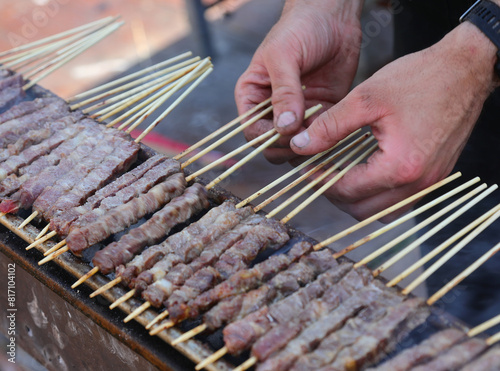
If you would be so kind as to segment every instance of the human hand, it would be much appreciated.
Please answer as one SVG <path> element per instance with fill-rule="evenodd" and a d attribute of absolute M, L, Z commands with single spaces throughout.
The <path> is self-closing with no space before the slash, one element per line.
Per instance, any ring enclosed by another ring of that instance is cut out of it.
<path fill-rule="evenodd" d="M 311 155 L 330 147 L 356 129 L 368 125 L 379 142 L 379 150 L 368 159 L 367 163 L 356 166 L 324 194 L 327 198 L 358 219 L 363 219 L 413 194 L 443 178 L 451 172 L 467 140 L 480 113 L 484 102 L 496 85 L 493 68 L 496 58 L 496 47 L 470 23 L 464 23 L 431 48 L 399 59 L 385 67 L 357 87 L 343 100 L 316 119 L 309 128 L 292 139 L 291 148 L 299 155 Z"/>
<path fill-rule="evenodd" d="M 248 68 L 238 81 L 235 90 L 235 97 L 239 113 L 245 112 L 272 95 L 273 113 L 274 119 L 263 119 L 245 130 L 246 139 L 251 140 L 274 127 L 283 135 L 275 145 L 263 153 L 270 162 L 281 163 L 298 156 L 289 148 L 290 136 L 304 129 L 303 120 L 305 109 L 320 103 L 327 109 L 346 95 L 352 83 L 358 64 L 361 35 L 359 20 L 362 4 L 361 0 L 289 0 L 285 5 L 281 19 L 273 28 L 256 52 Z M 306 85 L 306 90 L 302 91 L 302 85 Z"/>

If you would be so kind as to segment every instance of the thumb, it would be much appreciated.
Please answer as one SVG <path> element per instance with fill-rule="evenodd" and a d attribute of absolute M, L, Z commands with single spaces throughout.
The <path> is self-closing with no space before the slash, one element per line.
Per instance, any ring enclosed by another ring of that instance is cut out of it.
<path fill-rule="evenodd" d="M 272 89 L 272 98 L 274 121 L 275 128 L 281 135 L 292 135 L 296 133 L 302 125 L 305 109 L 304 95 L 302 90 L 300 77 L 301 73 L 299 66 L 295 62 L 287 61 L 282 59 L 269 62 L 268 65 L 268 72 L 270 77 Z"/>
<path fill-rule="evenodd" d="M 340 102 L 320 115 L 308 128 L 291 139 L 291 147 L 294 152 L 301 155 L 310 155 L 315 154 L 330 148 L 338 142 L 356 130 L 368 124 L 371 124 L 379 119 L 374 110 L 369 108 L 370 104 L 364 99 L 357 99 L 355 92 L 354 90 Z"/>

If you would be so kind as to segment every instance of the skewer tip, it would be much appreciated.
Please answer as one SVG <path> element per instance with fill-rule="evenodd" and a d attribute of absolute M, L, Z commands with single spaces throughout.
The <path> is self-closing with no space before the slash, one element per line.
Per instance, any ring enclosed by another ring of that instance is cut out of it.
<path fill-rule="evenodd" d="M 149 332 L 150 335 L 152 336 L 156 335 L 164 330 L 165 330 L 174 326 L 176 324 L 172 321 L 167 321 L 167 322 L 163 324 L 158 326 Z"/>
<path fill-rule="evenodd" d="M 125 324 L 126 323 L 135 318 L 145 311 L 146 310 L 151 306 L 151 303 L 150 302 L 146 302 L 137 308 L 124 319 Z"/>
<path fill-rule="evenodd" d="M 202 332 L 206 330 L 207 327 L 206 324 L 202 324 L 188 331 L 174 340 L 172 341 L 172 345 L 176 345 L 180 343 L 184 342 L 188 340 Z"/>
<path fill-rule="evenodd" d="M 99 266 L 98 268 L 97 266 L 93 268 L 85 274 L 70 287 L 73 289 L 74 289 L 78 286 L 84 282 L 89 278 L 94 275 L 99 271 Z"/>
<path fill-rule="evenodd" d="M 211 364 L 215 362 L 227 354 L 228 350 L 225 346 L 220 349 L 208 357 L 206 358 L 195 366 L 195 370 L 199 371 L 200 370 Z"/>
<path fill-rule="evenodd" d="M 90 294 L 90 298 L 92 298 L 103 293 L 116 285 L 122 281 L 122 277 L 118 277 L 104 285 Z"/>

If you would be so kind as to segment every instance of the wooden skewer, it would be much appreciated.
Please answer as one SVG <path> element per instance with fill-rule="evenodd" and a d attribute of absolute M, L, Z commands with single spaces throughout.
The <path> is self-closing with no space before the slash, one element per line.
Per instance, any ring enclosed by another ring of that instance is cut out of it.
<path fill-rule="evenodd" d="M 331 187 L 340 179 L 351 169 L 373 153 L 378 147 L 378 144 L 374 144 L 351 163 L 319 189 L 293 210 L 289 214 L 280 220 L 282 223 L 286 223 L 321 195 L 328 189 Z M 355 153 L 356 150 L 352 152 Z"/>
<path fill-rule="evenodd" d="M 281 134 L 277 133 L 253 151 L 242 159 L 232 166 L 222 174 L 217 177 L 206 186 L 207 191 L 212 188 L 220 182 L 229 176 L 260 153 L 270 146 L 280 138 Z"/>
<path fill-rule="evenodd" d="M 169 314 L 168 310 L 165 310 L 158 315 L 150 322 L 147 324 L 145 328 L 148 330 L 157 323 L 167 317 Z"/>
<path fill-rule="evenodd" d="M 358 230 L 374 221 L 386 216 L 399 209 L 415 201 L 429 193 L 435 190 L 456 179 L 462 175 L 460 172 L 454 174 L 415 194 L 376 214 L 333 236 L 314 246 L 316 250 L 318 250 Z"/>
<path fill-rule="evenodd" d="M 222 358 L 222 357 L 228 353 L 227 347 L 224 346 L 210 356 L 206 358 L 201 362 L 196 365 L 195 370 L 199 371 L 200 370 Z"/>
<path fill-rule="evenodd" d="M 500 217 L 500 212 L 497 213 L 484 222 L 461 241 L 438 260 L 430 267 L 424 272 L 405 288 L 402 292 L 405 295 L 409 294 L 411 291 L 422 283 L 436 271 L 441 267 L 450 259 L 454 256 L 464 247 L 471 241 L 481 233 L 496 220 Z M 433 303 L 438 300 L 436 295 L 432 300 L 430 299 L 427 301 Z"/>
<path fill-rule="evenodd" d="M 232 370 L 235 371 L 244 371 L 250 368 L 256 364 L 258 360 L 257 357 L 253 356 L 239 366 Z"/>
<path fill-rule="evenodd" d="M 24 70 L 23 73 L 27 79 L 32 77 L 43 70 L 53 65 L 65 57 L 77 51 L 90 41 L 99 37 L 99 35 L 106 35 L 112 26 L 111 24 L 119 18 L 116 17 L 106 24 L 101 26 L 97 29 L 84 33 L 80 35 L 76 35 L 69 39 L 67 39 L 63 48 L 57 51 L 52 55 L 37 61 L 39 63 Z"/>
<path fill-rule="evenodd" d="M 427 302 L 430 306 L 433 304 L 445 295 L 476 270 L 494 255 L 500 251 L 500 243 L 499 243 L 471 265 L 442 288 L 437 292 L 430 297 Z M 496 217 L 498 218 L 500 215 L 499 213 Z"/>
<path fill-rule="evenodd" d="M 396 285 L 415 271 L 419 268 L 423 266 L 435 257 L 445 250 L 452 244 L 457 241 L 482 223 L 494 214 L 500 208 L 497 206 L 486 213 L 456 233 L 431 251 L 403 272 L 388 283 L 387 286 L 391 287 Z"/>
<path fill-rule="evenodd" d="M 38 211 L 35 211 L 19 225 L 18 229 L 20 230 L 22 229 L 28 224 L 38 215 Z"/>
<path fill-rule="evenodd" d="M 366 132 L 366 134 L 358 138 L 341 149 L 337 151 L 321 161 L 321 162 L 295 180 L 288 184 L 280 190 L 269 197 L 254 208 L 255 212 L 259 211 L 307 179 L 333 161 L 363 141 L 369 138 L 370 134 Z M 314 180 L 313 180 L 303 189 L 287 200 L 291 202 L 299 197 L 318 184 L 337 169 L 342 164 L 336 164 Z M 283 206 L 278 209 L 279 212 L 285 207 Z"/>
<path fill-rule="evenodd" d="M 420 214 L 424 212 L 446 200 L 472 185 L 478 182 L 481 178 L 477 177 L 468 182 L 425 204 L 409 213 L 386 225 L 374 232 L 362 238 L 333 255 L 335 259 L 337 259 L 354 250 L 365 243 L 366 243 L 387 232 Z"/>
<path fill-rule="evenodd" d="M 486 344 L 490 346 L 491 346 L 500 341 L 500 332 L 498 332 L 498 333 L 492 336 L 486 340 Z"/>
<path fill-rule="evenodd" d="M 76 104 L 71 105 L 70 108 L 73 110 L 84 106 L 104 98 L 120 92 L 126 91 L 130 91 L 132 87 L 136 87 L 139 85 L 143 88 L 150 86 L 156 81 L 156 78 L 171 76 L 176 71 L 180 69 L 196 62 L 200 60 L 200 57 L 195 57 L 188 60 L 182 62 L 170 67 L 160 70 L 148 75 L 141 78 L 137 79 L 115 88 L 107 90 L 102 93 L 98 94 Z"/>
<path fill-rule="evenodd" d="M 276 133 L 276 129 L 272 129 L 267 132 L 239 147 L 232 151 L 215 161 L 211 163 L 187 177 L 186 176 L 186 181 L 189 182 L 198 176 L 199 176 L 229 159 L 233 157 L 247 149 L 262 141 L 269 138 L 271 136 Z"/>
<path fill-rule="evenodd" d="M 432 305 L 440 299 L 476 270 L 489 259 L 494 255 L 500 251 L 500 244 L 498 244 L 490 250 L 460 274 L 433 295 L 427 301 L 428 305 Z"/>
<path fill-rule="evenodd" d="M 34 66 L 29 68 L 25 71 L 28 72 L 40 66 L 72 48 L 77 47 L 83 43 L 87 37 L 103 28 L 103 27 L 116 21 L 120 17 L 113 17 L 97 27 L 93 29 L 88 29 L 84 31 L 67 38 L 33 49 L 27 51 L 19 54 L 14 55 L 8 58 L 3 59 L 4 67 L 13 68 L 16 66 L 18 71 L 35 62 L 39 62 Z M 5 61 L 12 61 L 9 63 L 5 63 Z"/>
<path fill-rule="evenodd" d="M 120 283 L 122 280 L 122 276 L 118 277 L 104 285 L 90 294 L 90 298 L 92 298 L 96 296 L 101 294 L 106 291 Z"/>
<path fill-rule="evenodd" d="M 89 271 L 85 274 L 70 287 L 73 289 L 74 289 L 89 278 L 94 275 L 99 271 L 99 267 L 95 266 L 97 267 L 94 267 Z"/>
<path fill-rule="evenodd" d="M 269 98 L 254 107 L 231 121 L 204 138 L 172 158 L 178 160 L 185 156 L 216 137 L 220 134 L 228 130 L 232 127 L 250 116 L 266 106 L 271 102 L 271 98 Z"/>
<path fill-rule="evenodd" d="M 500 324 L 500 315 L 497 315 L 497 316 L 475 327 L 470 330 L 467 334 L 469 337 L 473 337 L 480 334 L 497 325 Z M 496 246 L 498 247 L 500 244 Z"/>
<path fill-rule="evenodd" d="M 110 309 L 114 309 L 116 307 L 129 299 L 135 295 L 136 290 L 134 289 L 132 289 L 114 302 L 109 306 Z"/>
<path fill-rule="evenodd" d="M 66 244 L 66 246 L 58 250 L 52 254 L 46 257 L 38 262 L 38 265 L 42 265 L 52 260 L 66 252 L 69 251 L 69 248 Z"/>
<path fill-rule="evenodd" d="M 279 139 L 281 135 L 278 133 L 273 136 L 249 154 L 243 158 L 207 185 L 206 188 L 208 190 L 212 188 L 221 181 L 226 178 L 252 159 L 267 148 L 272 144 Z M 305 114 L 305 120 L 323 107 L 319 104 L 315 106 L 308 109 Z"/>
<path fill-rule="evenodd" d="M 135 139 L 135 142 L 138 143 L 151 131 L 176 107 L 207 77 L 214 69 L 211 67 L 207 70 L 190 85 L 171 105 L 151 124 Z M 127 132 L 132 129 L 128 128 Z"/>
<path fill-rule="evenodd" d="M 66 240 L 65 239 L 61 241 L 48 250 L 43 253 L 44 256 L 46 256 L 61 248 L 66 244 Z"/>
<path fill-rule="evenodd" d="M 171 342 L 173 346 L 186 341 L 206 330 L 207 326 L 204 324 L 202 324 L 188 331 Z"/>
<path fill-rule="evenodd" d="M 172 321 L 168 321 L 156 327 L 148 333 L 152 336 L 156 335 L 161 332 L 165 330 L 174 326 L 175 326 L 175 323 Z"/>
<path fill-rule="evenodd" d="M 28 250 L 29 250 L 45 242 L 57 234 L 55 231 L 52 231 L 52 232 L 37 240 L 36 240 L 25 249 Z"/>
<path fill-rule="evenodd" d="M 380 274 L 393 265 L 409 253 L 418 247 L 422 243 L 453 221 L 463 214 L 499 187 L 497 185 L 493 185 L 487 190 L 478 196 L 442 221 L 412 243 L 393 257 L 384 263 L 373 272 L 373 275 L 376 276 Z"/>
<path fill-rule="evenodd" d="M 109 26 L 110 28 L 105 30 L 106 32 L 99 34 L 88 41 L 82 46 L 82 48 L 74 52 L 68 54 L 62 59 L 57 63 L 55 63 L 52 67 L 48 68 L 45 72 L 33 79 L 28 83 L 23 86 L 23 90 L 27 90 L 36 84 L 55 70 L 60 67 L 69 62 L 75 58 L 84 51 L 86 50 L 106 37 L 111 33 L 117 30 L 124 22 L 120 22 L 120 23 Z"/>
<path fill-rule="evenodd" d="M 246 128 L 267 115 L 274 109 L 270 106 L 254 117 L 238 127 L 234 130 L 224 136 L 209 146 L 192 157 L 188 160 L 181 164 L 181 168 L 183 169 L 200 158 L 231 138 Z"/>
<path fill-rule="evenodd" d="M 89 23 L 66 31 L 38 40 L 31 43 L 25 44 L 8 50 L 0 53 L 0 56 L 3 56 L 29 49 L 35 47 L 39 45 L 45 44 L 53 41 L 87 29 L 101 24 L 109 21 L 115 17 L 109 16 L 102 19 L 95 21 Z"/>
<path fill-rule="evenodd" d="M 246 205 L 262 195 L 279 184 L 293 175 L 297 173 L 301 170 L 305 168 L 337 148 L 358 133 L 362 129 L 358 129 L 358 130 L 352 133 L 347 137 L 340 141 L 334 146 L 322 152 L 317 154 L 285 174 L 253 194 L 242 201 L 236 205 L 236 208 L 240 208 Z"/>
<path fill-rule="evenodd" d="M 437 220 L 455 208 L 484 190 L 488 186 L 485 184 L 480 185 L 482 186 L 477 187 L 465 195 L 461 197 L 445 207 L 403 233 L 394 239 L 390 241 L 355 264 L 355 267 L 359 267 L 369 263 L 384 253 L 388 251 L 411 236 L 436 220 Z"/>
<path fill-rule="evenodd" d="M 123 77 L 104 84 L 86 91 L 78 94 L 71 98 L 67 100 L 68 103 L 85 98 L 92 95 L 135 78 L 143 75 L 151 71 L 154 71 L 192 55 L 192 52 L 189 51 L 172 58 L 168 59 L 164 61 Z"/>
<path fill-rule="evenodd" d="M 174 82 L 194 69 L 197 64 L 193 63 L 187 67 L 180 69 L 177 71 L 157 79 L 151 82 L 125 92 L 115 97 L 106 100 L 84 110 L 83 112 L 90 112 L 104 105 L 115 102 L 117 102 L 92 114 L 93 118 L 99 117 L 99 121 L 101 122 L 113 116 L 138 102 L 146 97 L 150 97 L 134 108 L 135 111 L 129 113 L 127 112 L 120 117 L 127 117 L 148 104 L 155 101 L 161 97 L 175 86 Z M 146 108 L 136 115 L 138 118 L 143 112 L 146 112 L 148 108 Z M 123 127 L 127 126 L 129 124 L 124 124 Z M 129 121 L 132 122 L 133 118 Z"/>
<path fill-rule="evenodd" d="M 330 175 L 337 170 L 344 164 L 349 161 L 358 153 L 362 150 L 374 140 L 374 136 L 371 136 L 354 149 L 342 159 L 338 162 L 322 173 L 320 176 L 313 180 L 307 185 L 290 197 L 284 202 L 268 214 L 267 217 L 270 218 L 274 216 L 293 202 L 308 191 L 313 188 Z M 282 191 L 272 196 L 273 198 L 282 193 Z M 256 207 L 256 209 L 260 209 L 262 206 L 262 204 Z M 331 157 L 335 158 L 336 154 L 333 154 Z M 346 147 L 352 148 L 352 144 Z M 322 162 L 330 161 L 328 159 Z M 289 187 L 284 187 L 287 189 Z"/>
<path fill-rule="evenodd" d="M 126 323 L 135 318 L 145 311 L 146 310 L 151 306 L 151 303 L 147 301 L 137 308 L 124 319 L 125 324 Z"/>
<path fill-rule="evenodd" d="M 200 59 L 200 57 L 196 57 L 162 70 L 107 91 L 78 103 L 71 106 L 71 109 L 79 108 L 108 97 L 118 93 L 122 93 L 112 98 L 109 98 L 83 110 L 84 113 L 88 113 L 111 103 L 117 102 L 138 92 L 144 91 L 145 89 L 156 86 L 162 86 L 158 83 L 167 81 L 172 81 L 172 77 L 177 76 L 179 71 L 183 70 L 188 71 L 192 70 Z M 165 82 L 164 85 L 165 85 L 169 82 Z"/>
<path fill-rule="evenodd" d="M 169 83 L 154 94 L 149 96 L 147 99 L 128 110 L 121 115 L 110 122 L 105 126 L 111 127 L 120 122 L 123 122 L 117 129 L 122 130 L 136 120 L 147 113 L 152 107 L 157 107 L 158 102 L 163 102 L 169 98 L 173 93 L 169 93 L 174 87 L 176 83 Z M 104 114 L 97 120 L 101 122 L 133 104 L 127 101 L 121 106 L 116 107 L 111 111 Z M 175 73 L 172 79 L 173 82 L 184 76 L 186 71 L 182 70 Z M 101 115 L 101 112 L 98 112 L 94 115 Z M 127 118 L 130 118 L 124 122 L 121 121 Z M 189 70 L 186 72 L 190 72 L 193 70 Z M 199 61 L 196 66 L 200 63 Z"/>
<path fill-rule="evenodd" d="M 40 232 L 35 238 L 35 240 L 37 240 L 41 238 L 48 232 L 50 224 L 47 224 Z"/>
<path fill-rule="evenodd" d="M 207 58 L 202 61 L 195 64 L 196 67 L 187 73 L 183 70 L 177 72 L 172 79 L 172 81 L 177 80 L 176 82 L 172 82 L 156 93 L 147 99 L 126 112 L 122 115 L 111 122 L 108 126 L 112 126 L 123 119 L 123 118 L 131 116 L 130 118 L 119 126 L 118 129 L 121 130 L 130 125 L 126 132 L 130 132 L 139 125 L 175 93 L 183 87 L 198 77 L 212 65 L 209 58 Z M 111 112 L 101 117 L 98 121 L 101 121 L 113 114 Z M 128 107 L 129 103 L 123 106 Z"/>

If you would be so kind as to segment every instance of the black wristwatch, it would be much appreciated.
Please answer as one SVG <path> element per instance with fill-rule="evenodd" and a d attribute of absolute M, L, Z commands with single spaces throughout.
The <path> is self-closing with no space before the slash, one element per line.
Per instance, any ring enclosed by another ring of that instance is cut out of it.
<path fill-rule="evenodd" d="M 469 21 L 481 30 L 496 46 L 498 50 L 497 55 L 497 61 L 495 65 L 495 72 L 500 78 L 500 7 L 491 1 L 483 0 L 479 0 L 460 17 L 460 22 Z"/>

